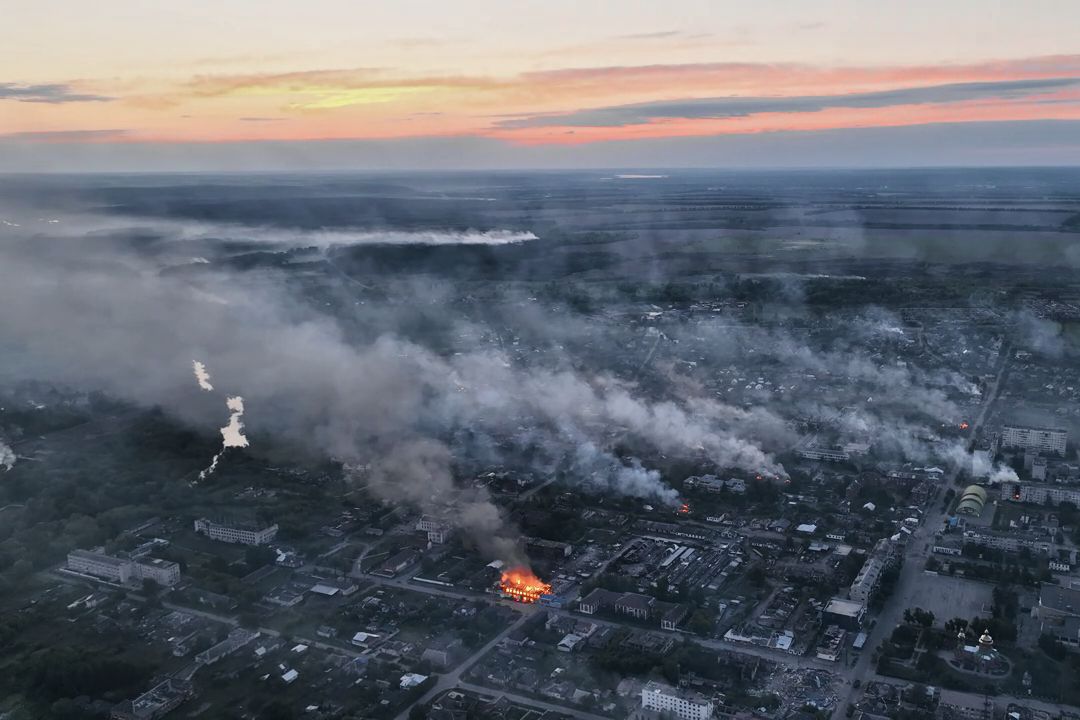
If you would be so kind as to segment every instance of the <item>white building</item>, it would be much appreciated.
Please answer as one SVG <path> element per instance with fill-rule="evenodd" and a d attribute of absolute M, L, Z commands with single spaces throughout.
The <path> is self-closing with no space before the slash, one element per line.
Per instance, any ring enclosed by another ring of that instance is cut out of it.
<path fill-rule="evenodd" d="M 850 586 L 849 593 L 849 598 L 858 602 L 867 603 L 878 588 L 882 574 L 885 568 L 884 562 L 880 558 L 874 557 L 869 557 Z"/>
<path fill-rule="evenodd" d="M 1013 483 L 1003 483 L 1001 489 L 1001 499 L 1011 501 L 1038 504 L 1045 504 L 1048 500 L 1055 506 L 1065 501 L 1080 506 L 1080 487 L 1072 486 L 1059 486 L 1051 484 Z"/>
<path fill-rule="evenodd" d="M 251 545 L 264 545 L 273 541 L 278 530 L 278 525 L 274 524 L 264 528 L 229 525 L 206 519 L 197 519 L 194 523 L 195 532 L 203 534 L 212 539 L 229 543 Z"/>
<path fill-rule="evenodd" d="M 119 583 L 151 579 L 164 587 L 171 587 L 180 581 L 180 566 L 175 562 L 153 558 L 136 561 L 125 558 L 119 558 L 102 553 L 83 550 L 74 550 L 68 554 L 67 569 L 72 571 Z"/>
<path fill-rule="evenodd" d="M 426 533 L 429 542 L 433 544 L 445 544 L 452 529 L 449 524 L 429 515 L 423 515 L 417 523 L 416 529 Z"/>
<path fill-rule="evenodd" d="M 1051 452 L 1061 456 L 1065 455 L 1068 432 L 1064 429 L 1035 428 L 1005 425 L 1002 430 L 1001 441 L 1003 446 L 1045 452 Z"/>
<path fill-rule="evenodd" d="M 698 693 L 675 688 L 658 682 L 650 681 L 642 690 L 642 708 L 660 713 L 666 713 L 681 720 L 712 720 L 714 709 L 714 703 Z"/>
<path fill-rule="evenodd" d="M 67 567 L 71 571 L 120 583 L 127 583 L 132 577 L 133 570 L 131 561 L 118 558 L 102 553 L 83 550 L 73 550 L 68 554 Z"/>
<path fill-rule="evenodd" d="M 180 579 L 180 566 L 175 562 L 154 558 L 149 558 L 133 563 L 132 577 L 136 579 L 150 579 L 164 587 L 170 587 L 178 583 Z"/>

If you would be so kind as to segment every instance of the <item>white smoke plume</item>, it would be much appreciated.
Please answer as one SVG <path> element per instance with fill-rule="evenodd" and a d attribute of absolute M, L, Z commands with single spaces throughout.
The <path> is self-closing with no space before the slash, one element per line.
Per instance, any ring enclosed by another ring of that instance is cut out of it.
<path fill-rule="evenodd" d="M 243 397 L 235 396 L 227 399 L 226 404 L 231 412 L 229 422 L 221 431 L 224 448 L 248 447 L 249 443 L 243 432 L 244 425 L 242 419 L 244 412 Z"/>
<path fill-rule="evenodd" d="M 243 398 L 239 396 L 227 397 L 226 404 L 231 413 L 228 424 L 220 429 L 223 440 L 222 450 L 213 456 L 210 465 L 199 474 L 199 479 L 203 480 L 215 471 L 219 462 L 225 451 L 229 448 L 240 448 L 249 446 L 249 441 L 243 433 L 244 426 L 242 419 L 244 412 Z"/>
<path fill-rule="evenodd" d="M 2 440 L 0 440 L 0 467 L 3 467 L 7 472 L 13 468 L 17 458 L 12 448 Z"/>
<path fill-rule="evenodd" d="M 225 451 L 229 448 L 241 448 L 249 446 L 249 441 L 243 432 L 244 426 L 242 419 L 244 412 L 243 398 L 239 396 L 233 396 L 226 399 L 226 404 L 230 412 L 229 423 L 220 429 L 223 439 L 222 450 L 214 455 L 210 464 L 207 468 L 200 472 L 199 479 L 203 480 L 215 471 L 219 462 Z"/>
<path fill-rule="evenodd" d="M 565 469 L 565 480 L 589 489 L 672 502 L 675 494 L 656 470 L 624 453 L 641 448 L 755 474 L 787 475 L 775 456 L 798 440 L 784 416 L 787 405 L 746 408 L 696 394 L 689 383 L 674 393 L 658 387 L 646 392 L 631 382 L 583 370 L 567 355 L 542 364 L 522 361 L 482 341 L 458 354 L 435 351 L 397 335 L 393 303 L 357 305 L 356 314 L 391 320 L 376 332 L 351 334 L 344 318 L 311 310 L 303 292 L 293 292 L 283 275 L 206 270 L 191 275 L 163 273 L 143 257 L 109 245 L 63 244 L 63 254 L 35 241 L 0 245 L 0 336 L 26 349 L 33 375 L 103 390 L 145 405 L 160 405 L 193 425 L 207 424 L 207 409 L 190 389 L 191 375 L 176 373 L 176 358 L 211 356 L 216 385 L 241 393 L 258 411 L 248 420 L 253 431 L 279 436 L 321 456 L 368 468 L 368 489 L 381 500 L 451 517 L 489 553 L 513 560 L 512 532 L 495 502 L 459 471 L 463 457 L 452 450 L 463 436 L 496 462 L 502 448 L 525 445 L 540 458 L 534 468 Z M 715 347 L 738 346 L 798 370 L 846 377 L 873 387 L 874 397 L 924 405 L 945 416 L 954 411 L 937 379 L 846 351 L 819 352 L 778 332 L 718 327 Z M 354 241 L 387 242 L 520 242 L 533 237 L 488 233 L 325 234 L 252 228 L 251 241 L 310 246 Z M 246 447 L 244 403 L 239 394 L 228 399 L 229 421 L 222 429 L 222 446 L 200 478 L 213 473 L 228 447 Z M 150 234 L 172 233 L 170 240 L 209 238 L 216 226 L 164 222 Z M 551 318 L 538 312 L 527 327 L 550 340 L 576 332 L 566 325 L 548 329 Z M 460 317 L 432 301 L 439 323 L 459 329 Z M 408 306 L 436 296 L 398 293 L 393 302 Z M 69 355 L 73 342 L 82 350 L 77 363 Z M 192 364 L 199 387 L 205 392 L 198 365 Z M 514 322 L 522 330 L 524 316 L 515 311 Z M 63 272 L 64 284 L 49 280 Z M 58 331 L 42 334 L 43 323 Z"/>
<path fill-rule="evenodd" d="M 954 444 L 947 447 L 943 455 L 957 466 L 970 470 L 972 478 L 985 478 L 985 482 L 992 485 L 1004 482 L 1013 482 L 1018 481 L 1019 477 L 1013 468 L 1001 463 L 995 463 L 982 454 L 969 453 L 961 444 Z"/>
<path fill-rule="evenodd" d="M 87 213 L 70 216 L 64 225 L 49 229 L 52 236 L 83 236 L 90 232 L 103 236 L 114 233 L 149 233 L 166 236 L 172 241 L 189 244 L 204 240 L 216 244 L 222 239 L 274 246 L 302 248 L 313 247 L 322 248 L 367 245 L 502 245 L 523 243 L 539 239 L 533 232 L 506 229 L 434 230 L 384 230 L 360 227 L 328 229 L 290 229 L 235 223 L 183 220 L 149 219 L 119 215 L 104 215 Z M 188 255 L 188 262 L 204 264 L 208 261 L 205 257 Z"/>
<path fill-rule="evenodd" d="M 210 375 L 206 368 L 205 364 L 197 360 L 193 360 L 193 371 L 200 388 L 205 391 L 213 391 L 213 387 Z"/>
<path fill-rule="evenodd" d="M 602 450 L 590 441 L 582 441 L 576 448 L 572 462 L 572 470 L 589 489 L 654 500 L 670 505 L 677 504 L 678 494 L 674 489 L 664 485 L 658 472 L 644 468 L 640 462 L 635 459 L 625 462 Z"/>

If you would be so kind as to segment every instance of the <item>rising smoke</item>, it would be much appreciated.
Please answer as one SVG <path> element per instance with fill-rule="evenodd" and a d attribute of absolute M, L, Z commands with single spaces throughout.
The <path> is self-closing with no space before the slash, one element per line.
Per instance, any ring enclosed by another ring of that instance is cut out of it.
<path fill-rule="evenodd" d="M 159 405 L 198 427 L 219 427 L 220 405 L 209 406 L 190 386 L 192 371 L 205 394 L 224 386 L 243 394 L 228 397 L 229 422 L 221 429 L 223 447 L 200 477 L 214 473 L 227 449 L 248 446 L 244 423 L 261 436 L 278 436 L 357 468 L 350 476 L 380 499 L 454 520 L 489 555 L 520 565 L 514 532 L 485 488 L 461 481 L 463 458 L 480 456 L 493 465 L 528 454 L 533 468 L 544 474 L 558 472 L 583 490 L 630 496 L 673 505 L 678 496 L 659 473 L 616 445 L 709 463 L 719 469 L 785 477 L 787 472 L 774 456 L 798 442 L 791 413 L 837 424 L 852 434 L 883 435 L 904 458 L 922 460 L 935 454 L 924 426 L 904 419 L 911 410 L 950 420 L 960 413 L 947 394 L 971 389 L 962 377 L 884 363 L 853 347 L 813 348 L 781 331 L 716 322 L 693 328 L 721 353 L 784 364 L 793 371 L 845 379 L 875 402 L 852 409 L 850 398 L 774 399 L 751 406 L 726 403 L 673 373 L 662 397 L 609 374 L 586 371 L 564 356 L 545 363 L 524 363 L 487 342 L 456 354 L 439 352 L 391 331 L 357 338 L 344 331 L 342 320 L 314 310 L 305 295 L 274 274 L 232 272 L 208 262 L 209 270 L 191 275 L 164 274 L 155 260 L 120 243 L 79 244 L 68 238 L 22 237 L 0 246 L 0 341 L 29 376 L 96 388 L 145 405 Z M 405 243 L 513 243 L 536 239 L 531 233 L 424 233 L 296 232 L 243 228 L 240 236 L 271 244 L 324 246 L 362 242 Z M 400 304 L 444 308 L 439 288 L 416 284 L 384 303 L 369 302 L 357 312 L 394 326 Z M 586 337 L 591 332 L 532 309 L 514 316 L 523 330 L 548 337 L 555 348 L 567 337 Z M 221 233 L 236 238 L 237 226 L 164 222 L 150 233 L 181 245 Z M 864 337 L 898 336 L 896 318 L 875 312 L 858 327 Z M 477 329 L 445 309 L 437 316 L 449 334 L 474 333 Z M 111 236 L 118 220 L 100 221 L 98 239 Z M 258 411 L 245 419 L 245 402 Z M 656 344 L 680 339 L 657 335 Z"/>
<path fill-rule="evenodd" d="M 193 371 L 199 386 L 202 390 L 210 392 L 214 389 L 212 384 L 210 375 L 206 368 L 205 364 L 197 360 L 192 360 Z"/>
<path fill-rule="evenodd" d="M 219 462 L 226 450 L 230 448 L 244 448 L 249 446 L 249 442 L 243 431 L 245 426 L 242 420 L 244 413 L 244 405 L 243 398 L 239 396 L 227 397 L 226 406 L 230 411 L 229 422 L 219 430 L 223 439 L 222 449 L 214 455 L 209 466 L 199 473 L 199 479 L 204 480 L 216 471 Z"/>
<path fill-rule="evenodd" d="M 14 452 L 15 451 L 0 438 L 0 467 L 4 468 L 5 471 L 9 471 L 13 468 L 17 458 Z"/>
<path fill-rule="evenodd" d="M 243 414 L 245 400 L 261 408 L 251 430 L 300 442 L 314 452 L 369 468 L 368 486 L 380 499 L 455 518 L 488 552 L 514 562 L 507 524 L 487 493 L 455 480 L 455 456 L 447 442 L 459 428 L 490 438 L 489 447 L 505 447 L 507 429 L 532 425 L 547 457 L 578 470 L 584 488 L 673 502 L 675 492 L 636 459 L 617 457 L 608 450 L 613 426 L 663 451 L 701 453 L 720 466 L 781 471 L 768 453 L 738 435 L 730 411 L 713 408 L 713 418 L 673 402 L 650 402 L 610 377 L 526 367 L 489 348 L 447 357 L 391 334 L 366 342 L 347 340 L 334 320 L 315 313 L 276 280 L 225 273 L 204 274 L 194 281 L 160 274 L 155 266 L 132 253 L 66 244 L 60 256 L 38 238 L 32 243 L 11 242 L 0 248 L 0 336 L 29 376 L 103 390 L 146 406 L 159 405 L 203 428 L 213 422 L 210 409 L 185 389 L 193 371 L 199 388 L 230 387 L 243 393 L 228 399 L 229 421 L 222 429 L 223 446 L 201 477 L 217 469 L 226 448 L 247 446 Z M 204 357 L 213 368 L 214 384 L 206 366 L 183 358 Z"/>

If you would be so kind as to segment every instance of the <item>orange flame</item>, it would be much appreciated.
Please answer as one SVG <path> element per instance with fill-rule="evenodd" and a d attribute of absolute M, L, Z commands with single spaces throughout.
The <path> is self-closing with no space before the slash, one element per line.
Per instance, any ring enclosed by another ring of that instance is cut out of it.
<path fill-rule="evenodd" d="M 960 423 L 960 428 L 961 430 L 965 430 L 969 428 L 969 424 L 965 421 Z"/>
<path fill-rule="evenodd" d="M 687 514 L 690 513 L 690 507 L 688 503 L 682 503 L 680 507 L 679 512 L 683 514 Z"/>
<path fill-rule="evenodd" d="M 551 585 L 543 582 L 530 570 L 524 567 L 516 567 L 503 572 L 500 582 L 500 590 L 506 596 L 516 601 L 524 603 L 535 603 L 542 595 L 551 593 Z"/>

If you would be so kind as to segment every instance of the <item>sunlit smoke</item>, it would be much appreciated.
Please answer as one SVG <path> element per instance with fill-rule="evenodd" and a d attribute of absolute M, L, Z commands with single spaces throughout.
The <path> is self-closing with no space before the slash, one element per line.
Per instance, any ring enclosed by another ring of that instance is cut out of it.
<path fill-rule="evenodd" d="M 223 438 L 222 450 L 214 455 L 209 466 L 199 473 L 199 479 L 203 480 L 215 471 L 219 462 L 225 451 L 229 448 L 241 448 L 249 446 L 249 442 L 243 431 L 245 426 L 242 420 L 244 413 L 244 407 L 243 398 L 239 396 L 231 396 L 226 399 L 226 405 L 230 412 L 229 422 L 219 430 Z M 193 361 L 194 373 L 200 387 L 205 391 L 212 391 L 213 387 L 210 382 L 210 375 L 204 364 L 198 361 Z"/>
<path fill-rule="evenodd" d="M 213 386 L 210 381 L 210 375 L 203 363 L 197 360 L 193 360 L 193 371 L 200 388 L 206 391 L 213 391 Z"/>

